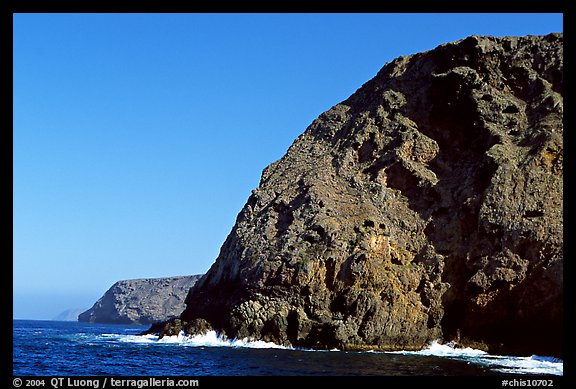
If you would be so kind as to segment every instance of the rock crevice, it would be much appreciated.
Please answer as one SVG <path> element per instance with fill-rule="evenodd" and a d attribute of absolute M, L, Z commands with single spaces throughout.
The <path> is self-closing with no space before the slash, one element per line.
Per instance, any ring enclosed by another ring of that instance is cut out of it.
<path fill-rule="evenodd" d="M 545 35 L 501 38 L 474 36 L 421 53 L 393 60 L 346 100 L 320 115 L 292 145 L 284 157 L 263 170 L 259 188 L 254 190 L 241 212 L 215 263 L 190 291 L 180 320 L 186 323 L 201 319 L 230 337 L 250 337 L 299 347 L 384 350 L 419 349 L 434 339 L 455 340 L 500 353 L 562 355 L 563 245 L 563 34 Z"/>

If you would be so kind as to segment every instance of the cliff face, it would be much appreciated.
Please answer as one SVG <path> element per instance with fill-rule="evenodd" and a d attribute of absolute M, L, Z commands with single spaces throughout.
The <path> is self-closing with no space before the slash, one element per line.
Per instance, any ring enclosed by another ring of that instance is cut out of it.
<path fill-rule="evenodd" d="M 386 350 L 423 348 L 432 339 L 455 340 L 500 353 L 561 355 L 563 300 L 563 34 L 543 36 L 509 37 L 470 37 L 427 52 L 395 59 L 349 98 L 319 116 L 293 144 L 283 158 L 264 169 L 261 181 L 244 206 L 215 263 L 190 292 L 180 322 L 188 332 L 195 332 L 192 322 L 210 325 L 232 337 L 251 337 L 301 347 Z"/>
<path fill-rule="evenodd" d="M 200 277 L 200 275 L 189 276 L 125 280 L 116 282 L 95 304 L 92 308 L 78 315 L 78 320 L 82 322 L 118 324 L 150 324 L 178 316 L 184 310 L 184 301 L 188 291 Z"/>
<path fill-rule="evenodd" d="M 73 309 L 68 309 L 62 312 L 53 318 L 52 320 L 57 321 L 78 321 L 78 317 L 85 309 L 86 308 L 82 309 L 72 308 Z"/>

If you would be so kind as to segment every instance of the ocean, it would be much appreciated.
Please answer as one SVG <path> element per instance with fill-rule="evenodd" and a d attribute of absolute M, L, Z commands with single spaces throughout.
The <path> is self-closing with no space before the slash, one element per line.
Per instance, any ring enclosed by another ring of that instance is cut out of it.
<path fill-rule="evenodd" d="M 520 379 L 537 375 L 552 378 L 563 375 L 563 361 L 545 356 L 531 356 L 523 357 L 491 355 L 479 350 L 454 348 L 449 345 L 433 343 L 426 349 L 416 352 L 369 352 L 317 351 L 286 348 L 273 344 L 260 341 L 230 340 L 221 339 L 213 331 L 203 336 L 187 337 L 182 335 L 160 339 L 153 335 L 142 336 L 136 335 L 149 327 L 122 325 L 109 325 L 52 321 L 13 320 L 13 376 L 261 376 L 509 376 Z"/>

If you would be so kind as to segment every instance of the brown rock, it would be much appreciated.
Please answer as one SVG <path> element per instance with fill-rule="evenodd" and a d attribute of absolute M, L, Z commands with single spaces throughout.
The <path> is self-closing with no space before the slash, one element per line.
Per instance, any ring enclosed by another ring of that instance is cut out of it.
<path fill-rule="evenodd" d="M 485 345 L 489 350 L 502 353 L 562 355 L 563 242 L 563 34 L 507 38 L 471 37 L 429 51 L 395 59 L 348 99 L 320 115 L 293 144 L 283 158 L 264 169 L 259 188 L 253 191 L 214 264 L 189 293 L 181 319 L 187 322 L 200 318 L 231 337 L 249 337 L 302 347 L 388 350 L 421 348 L 434 339 L 453 340 Z"/>

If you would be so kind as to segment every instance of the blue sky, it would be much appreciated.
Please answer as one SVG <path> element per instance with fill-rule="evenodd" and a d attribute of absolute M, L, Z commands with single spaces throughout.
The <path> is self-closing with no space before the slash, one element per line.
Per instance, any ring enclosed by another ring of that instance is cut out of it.
<path fill-rule="evenodd" d="M 268 164 L 282 157 L 295 138 L 321 113 L 343 100 L 376 74 L 386 62 L 472 35 L 535 35 L 562 31 L 562 14 L 84 14 L 14 14 L 13 171 L 13 262 L 14 318 L 50 319 L 67 308 L 89 308 L 116 280 L 205 273 L 214 261 L 239 212 Z"/>

